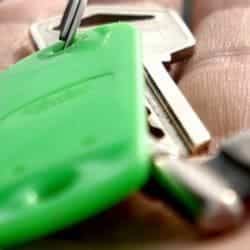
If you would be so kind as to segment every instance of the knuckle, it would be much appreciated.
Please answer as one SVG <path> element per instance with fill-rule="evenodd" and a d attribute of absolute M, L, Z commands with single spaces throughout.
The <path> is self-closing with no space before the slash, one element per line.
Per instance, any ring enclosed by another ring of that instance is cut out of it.
<path fill-rule="evenodd" d="M 250 34 L 249 29 L 250 11 L 249 7 L 237 7 L 229 9 L 221 10 L 213 13 L 205 18 L 200 24 L 195 31 L 197 39 L 197 47 L 195 55 L 192 61 L 193 64 L 208 60 L 213 63 L 230 60 L 234 60 L 240 57 L 248 58 L 250 53 Z"/>
<path fill-rule="evenodd" d="M 196 29 L 197 43 L 196 51 L 194 56 L 186 66 L 183 77 L 180 82 L 180 86 L 187 97 L 193 106 L 214 136 L 223 137 L 244 129 L 250 128 L 250 85 L 249 81 L 250 77 L 250 31 L 249 33 L 250 8 L 239 7 L 215 12 L 203 20 Z"/>
<path fill-rule="evenodd" d="M 220 67 L 208 66 L 197 68 L 185 75 L 180 82 L 180 86 L 182 90 L 191 103 L 194 108 L 208 127 L 213 136 L 223 137 L 244 129 L 250 128 L 250 86 L 249 82 L 250 74 L 250 67 L 244 67 L 238 66 L 230 67 L 226 67 L 222 64 Z"/>

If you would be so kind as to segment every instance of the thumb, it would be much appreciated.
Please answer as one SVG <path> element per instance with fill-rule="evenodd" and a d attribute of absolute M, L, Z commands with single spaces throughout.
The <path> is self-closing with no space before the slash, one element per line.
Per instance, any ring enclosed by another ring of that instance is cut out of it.
<path fill-rule="evenodd" d="M 236 133 L 240 130 L 250 128 L 250 85 L 249 81 L 250 77 L 250 49 L 249 51 L 250 37 L 249 32 L 250 8 L 242 7 L 218 11 L 212 14 L 203 20 L 196 29 L 197 45 L 196 52 L 193 58 L 188 65 L 184 74 L 180 82 L 180 87 L 211 132 L 214 137 L 221 138 Z"/>

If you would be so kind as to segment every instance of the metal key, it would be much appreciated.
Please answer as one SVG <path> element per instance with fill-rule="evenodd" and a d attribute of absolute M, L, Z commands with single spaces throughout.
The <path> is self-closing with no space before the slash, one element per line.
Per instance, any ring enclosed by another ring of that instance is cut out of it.
<path fill-rule="evenodd" d="M 204 126 L 199 118 L 178 88 L 164 67 L 161 61 L 149 61 L 145 63 L 146 78 L 149 90 L 148 93 L 148 102 L 150 102 L 150 109 L 154 111 L 151 113 L 157 114 L 160 124 L 164 132 L 170 134 L 172 138 L 175 138 L 175 144 L 178 145 L 179 153 L 178 151 L 179 156 L 185 156 L 189 153 L 196 154 L 203 150 L 207 145 L 210 140 L 210 134 Z M 174 130 L 170 133 L 169 126 L 173 126 Z M 180 138 L 182 143 L 178 143 L 176 139 L 178 137 Z M 157 100 L 157 105 L 152 104 L 153 100 Z M 148 120 L 152 122 L 155 118 L 151 117 L 152 120 Z"/>
<path fill-rule="evenodd" d="M 123 21 L 128 22 L 136 26 L 143 34 L 143 42 L 144 50 L 151 48 L 153 54 L 162 54 L 162 58 L 167 59 L 171 52 L 173 59 L 183 58 L 184 52 L 189 53 L 190 54 L 195 42 L 192 35 L 175 12 L 169 9 L 156 8 L 154 9 L 143 9 L 145 10 L 137 9 L 130 5 L 123 5 L 119 6 L 113 5 L 91 5 L 85 10 L 84 18 L 82 18 L 79 31 L 85 31 L 101 24 Z M 61 17 L 57 16 L 36 23 L 31 26 L 31 34 L 38 49 L 43 49 L 56 42 L 60 33 L 61 25 Z M 170 35 L 172 39 L 168 39 Z M 179 53 L 181 49 L 182 53 Z"/>
<path fill-rule="evenodd" d="M 146 89 L 146 107 L 150 110 L 149 125 L 162 133 L 161 139 L 168 145 L 167 149 L 180 156 L 185 156 L 196 153 L 208 145 L 210 139 L 210 135 L 192 108 L 178 88 L 163 66 L 163 62 L 167 63 L 179 61 L 184 59 L 191 55 L 195 44 L 195 39 L 187 27 L 175 11 L 162 9 L 151 10 L 138 10 L 130 6 L 118 6 L 99 5 L 88 7 L 86 11 L 85 16 L 82 20 L 80 30 L 84 31 L 100 24 L 121 21 L 130 22 L 142 31 L 143 37 L 145 76 L 147 84 Z M 42 22 L 32 25 L 31 32 L 37 47 L 41 49 L 50 45 L 57 41 L 60 26 L 59 23 L 60 18 L 55 17 Z"/>

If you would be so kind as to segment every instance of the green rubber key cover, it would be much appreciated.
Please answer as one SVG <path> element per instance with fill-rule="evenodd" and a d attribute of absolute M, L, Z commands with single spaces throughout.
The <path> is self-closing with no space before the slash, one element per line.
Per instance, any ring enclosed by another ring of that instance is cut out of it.
<path fill-rule="evenodd" d="M 32 55 L 0 74 L 0 165 L 1 169 L 0 182 L 0 247 L 17 245 L 44 236 L 95 215 L 120 201 L 141 187 L 148 178 L 150 169 L 147 136 L 146 119 L 143 105 L 144 101 L 143 92 L 144 85 L 140 35 L 136 29 L 125 23 L 119 23 L 99 27 L 77 36 L 72 46 L 62 51 L 63 44 L 59 42 L 53 46 L 38 53 Z"/>

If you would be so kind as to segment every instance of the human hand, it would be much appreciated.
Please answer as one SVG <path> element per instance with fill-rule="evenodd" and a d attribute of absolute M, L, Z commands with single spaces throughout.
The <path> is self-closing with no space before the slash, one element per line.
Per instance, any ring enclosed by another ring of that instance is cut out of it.
<path fill-rule="evenodd" d="M 250 86 L 249 81 L 250 73 L 250 69 L 248 64 L 250 59 L 249 54 L 250 37 L 247 32 L 250 24 L 250 1 L 244 0 L 229 0 L 225 1 L 219 0 L 202 1 L 196 0 L 193 5 L 193 27 L 197 40 L 196 53 L 187 66 L 180 82 L 181 88 L 212 134 L 215 141 L 220 140 L 226 136 L 229 136 L 244 129 L 249 129 L 250 125 L 250 101 L 249 96 Z"/>
<path fill-rule="evenodd" d="M 248 95 L 250 88 L 248 81 L 250 70 L 248 65 L 250 36 L 248 34 L 248 25 L 250 18 L 250 10 L 247 6 L 250 1 L 236 0 L 215 0 L 205 1 L 195 0 L 194 4 L 193 27 L 198 41 L 195 55 L 185 67 L 179 85 L 215 138 L 219 139 L 245 128 L 250 128 L 249 99 Z M 236 249 L 240 247 L 248 249 L 248 244 L 250 232 L 250 225 L 245 225 L 239 232 L 207 241 L 198 241 L 193 233 L 188 232 L 189 228 L 176 218 L 165 208 L 161 202 L 153 202 L 140 194 L 137 194 L 104 215 L 81 225 L 75 229 L 79 242 L 69 243 L 69 249 L 86 249 L 103 247 L 103 241 L 107 244 L 107 249 L 164 249 L 168 248 L 175 249 Z M 41 18 L 61 13 L 66 2 L 60 0 L 49 1 L 27 0 L 7 0 L 0 3 L 0 65 L 0 70 L 4 70 L 9 66 L 34 51 L 33 46 L 28 34 L 28 30 L 31 23 Z M 159 0 L 160 5 L 173 6 L 177 9 L 181 9 L 181 1 L 176 0 Z M 48 245 L 53 246 L 67 244 L 59 236 L 60 240 L 56 242 L 49 240 Z M 139 1 L 135 3 L 149 5 L 148 1 Z M 39 245 L 48 244 L 40 241 L 34 249 L 39 249 Z M 103 228 L 108 225 L 109 228 L 105 234 Z M 196 241 L 191 243 L 191 239 Z M 99 244 L 94 242 L 99 240 Z"/>

